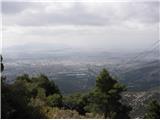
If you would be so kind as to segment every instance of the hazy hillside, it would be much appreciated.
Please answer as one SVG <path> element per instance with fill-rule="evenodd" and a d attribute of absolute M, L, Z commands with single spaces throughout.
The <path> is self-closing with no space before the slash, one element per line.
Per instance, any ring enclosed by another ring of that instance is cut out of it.
<path fill-rule="evenodd" d="M 134 66 L 134 68 L 127 69 L 129 70 L 125 72 L 121 74 L 120 73 L 120 77 L 122 81 L 123 82 L 127 85 L 129 89 L 134 90 L 147 90 L 151 88 L 153 88 L 159 86 L 160 86 L 160 65 L 158 59 L 157 61 L 145 62 L 147 63 L 140 64 L 136 66 Z"/>

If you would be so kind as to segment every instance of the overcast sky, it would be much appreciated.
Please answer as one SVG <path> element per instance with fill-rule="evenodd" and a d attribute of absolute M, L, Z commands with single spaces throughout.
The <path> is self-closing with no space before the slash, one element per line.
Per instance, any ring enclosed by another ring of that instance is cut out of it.
<path fill-rule="evenodd" d="M 91 2 L 27 2 L 2 2 L 2 7 L 3 33 L 3 47 L 6 47 L 16 45 L 32 44 L 41 43 L 57 45 L 65 45 L 70 47 L 75 48 L 86 50 L 104 50 L 108 51 L 131 50 L 140 50 L 145 49 L 152 45 L 156 41 L 158 40 L 158 24 L 160 23 L 158 10 L 159 8 L 159 2 Z"/>

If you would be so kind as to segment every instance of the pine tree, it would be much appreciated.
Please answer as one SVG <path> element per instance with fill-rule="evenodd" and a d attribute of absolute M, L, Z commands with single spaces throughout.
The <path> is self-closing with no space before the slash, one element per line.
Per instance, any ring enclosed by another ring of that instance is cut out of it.
<path fill-rule="evenodd" d="M 160 104 L 155 100 L 154 100 L 150 102 L 147 108 L 147 111 L 144 118 L 149 119 L 160 119 Z"/>
<path fill-rule="evenodd" d="M 90 110 L 92 112 L 94 112 L 102 114 L 106 117 L 104 118 L 129 118 L 129 113 L 131 110 L 132 109 L 128 106 L 122 104 L 121 101 L 121 93 L 126 90 L 125 86 L 124 86 L 119 83 L 109 75 L 108 71 L 105 69 L 103 69 L 98 76 L 96 82 L 96 86 L 93 92 L 90 93 L 90 99 L 89 97 L 90 103 L 86 108 Z"/>
<path fill-rule="evenodd" d="M 2 55 L 0 55 L 1 57 L 1 72 L 3 72 L 4 68 L 3 62 L 2 64 L 3 59 Z"/>

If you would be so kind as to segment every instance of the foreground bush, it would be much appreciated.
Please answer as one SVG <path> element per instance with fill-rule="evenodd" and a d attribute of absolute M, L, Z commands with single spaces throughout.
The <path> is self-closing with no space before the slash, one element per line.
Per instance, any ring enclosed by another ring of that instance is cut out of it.
<path fill-rule="evenodd" d="M 96 114 L 90 113 L 86 113 L 86 115 L 84 116 L 80 115 L 77 111 L 73 110 L 66 110 L 57 108 L 47 107 L 42 107 L 41 111 L 42 115 L 43 113 L 47 119 L 72 119 L 70 118 L 75 119 L 85 119 L 90 118 L 99 119 L 103 119 L 104 117 L 104 116 Z"/>

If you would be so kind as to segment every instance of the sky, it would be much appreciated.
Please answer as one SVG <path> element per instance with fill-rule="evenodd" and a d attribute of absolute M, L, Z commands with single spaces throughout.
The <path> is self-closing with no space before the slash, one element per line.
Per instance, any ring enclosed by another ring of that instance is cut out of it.
<path fill-rule="evenodd" d="M 76 2 L 75 1 L 69 2 L 65 2 L 63 1 L 59 2 L 55 1 L 41 2 L 30 0 L 28 2 L 24 1 L 10 1 L 1 1 L 2 27 L 2 37 L 3 42 L 2 46 L 6 48 L 14 46 L 22 46 L 32 44 L 41 44 L 57 46 L 68 46 L 75 49 L 87 50 L 94 51 L 92 50 L 113 51 L 134 51 L 146 49 L 158 40 L 159 40 L 159 25 L 160 21 L 159 16 L 159 5 L 158 1 L 150 2 L 144 1 L 138 2 L 128 1 L 122 2 L 118 1 L 102 2 L 86 2 L 82 1 Z"/>

